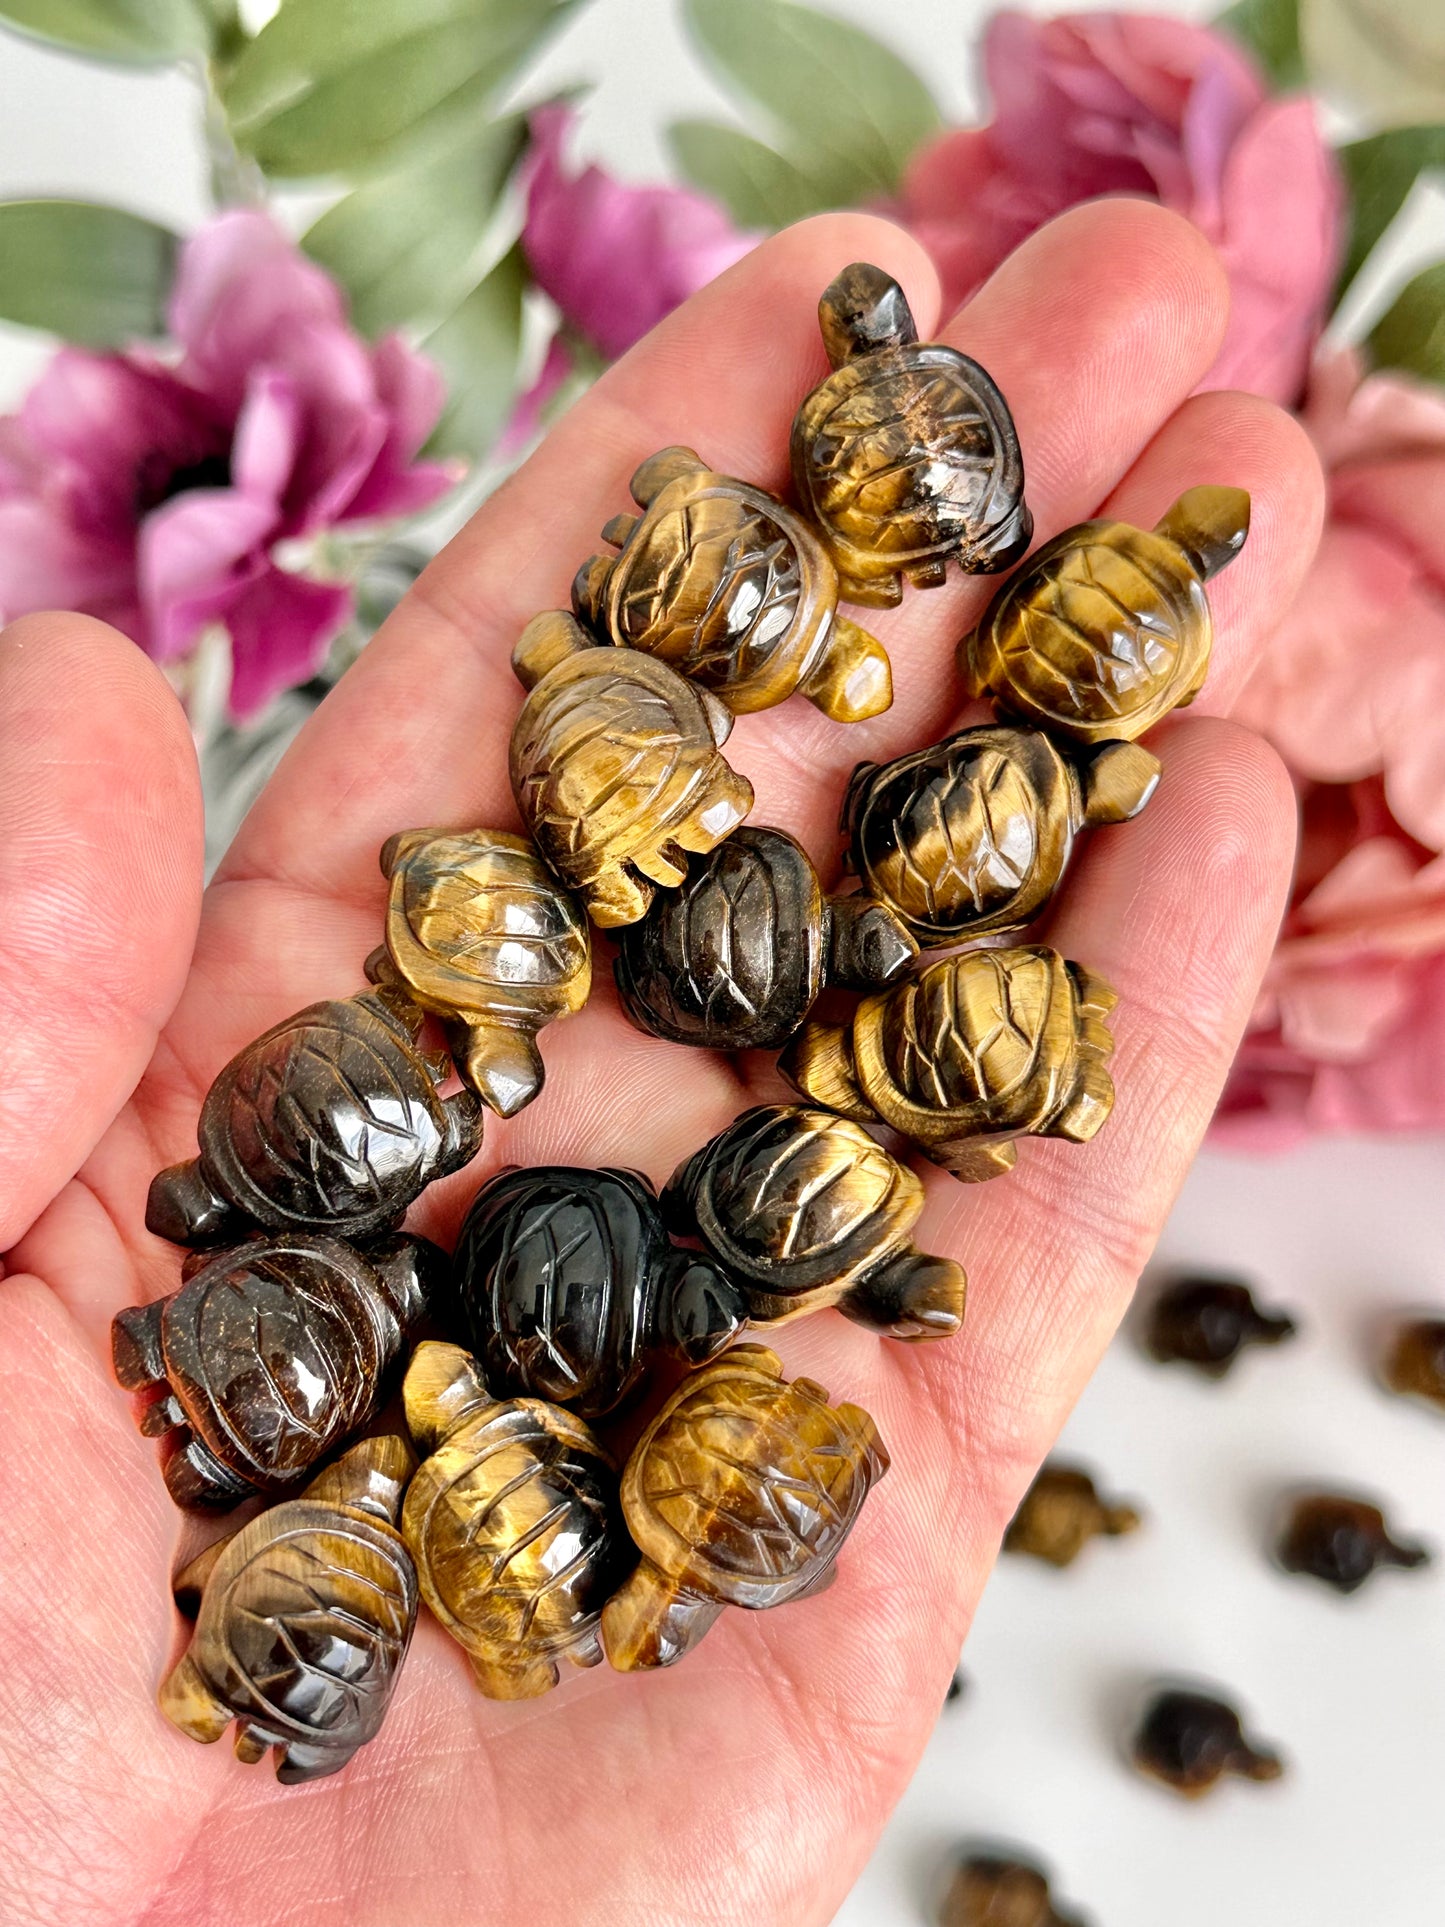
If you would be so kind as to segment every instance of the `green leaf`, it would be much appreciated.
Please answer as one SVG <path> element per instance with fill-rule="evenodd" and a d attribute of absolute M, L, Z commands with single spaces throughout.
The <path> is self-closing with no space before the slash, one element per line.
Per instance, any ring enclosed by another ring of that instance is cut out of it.
<path fill-rule="evenodd" d="M 1424 270 L 1408 284 L 1368 337 L 1368 347 L 1376 366 L 1398 369 L 1445 385 L 1445 261 Z"/>
<path fill-rule="evenodd" d="M 1445 125 L 1425 125 L 1395 128 L 1339 148 L 1336 156 L 1346 179 L 1351 205 L 1351 231 L 1344 265 L 1336 292 L 1336 305 L 1381 237 L 1399 212 L 1422 169 L 1445 166 Z"/>
<path fill-rule="evenodd" d="M 693 38 L 725 83 L 768 115 L 799 164 L 835 205 L 895 190 L 908 159 L 941 127 L 940 110 L 923 81 L 898 55 L 859 28 L 789 0 L 684 0 L 685 18 Z"/>
<path fill-rule="evenodd" d="M 1275 86 L 1282 89 L 1298 87 L 1304 83 L 1305 71 L 1300 41 L 1299 18 L 1299 0 L 1239 0 L 1216 19 L 1215 24 L 1230 34 L 1251 53 Z"/>
<path fill-rule="evenodd" d="M 741 130 L 706 120 L 683 120 L 672 123 L 667 136 L 680 173 L 694 186 L 718 199 L 741 227 L 778 228 L 832 205 L 825 189 L 794 162 Z"/>
<path fill-rule="evenodd" d="M 423 344 L 425 351 L 439 362 L 447 378 L 448 405 L 429 445 L 433 451 L 464 454 L 475 460 L 486 454 L 508 417 L 515 402 L 522 334 L 523 296 L 528 277 L 520 246 L 514 246 Z"/>
<path fill-rule="evenodd" d="M 117 208 L 60 200 L 34 200 L 0 203 L 0 317 L 91 347 L 107 347 L 163 333 L 165 305 L 173 277 L 178 236 L 157 224 Z"/>
<path fill-rule="evenodd" d="M 392 163 L 403 145 L 421 134 L 439 141 L 474 119 L 583 0 L 284 0 L 280 10 L 241 55 L 224 81 L 222 99 L 237 141 L 267 173 L 280 178 L 352 173 Z"/>
<path fill-rule="evenodd" d="M 208 51 L 211 38 L 210 24 L 200 6 L 191 0 L 0 0 L 0 20 L 36 37 L 97 58 L 125 63 L 160 64 Z"/>
<path fill-rule="evenodd" d="M 302 240 L 305 250 L 336 277 L 349 294 L 353 319 L 365 333 L 376 334 L 417 320 L 434 320 L 452 310 L 475 280 L 474 263 L 505 183 L 522 151 L 526 130 L 525 116 L 514 115 L 476 127 L 468 139 L 352 191 L 319 219 Z"/>

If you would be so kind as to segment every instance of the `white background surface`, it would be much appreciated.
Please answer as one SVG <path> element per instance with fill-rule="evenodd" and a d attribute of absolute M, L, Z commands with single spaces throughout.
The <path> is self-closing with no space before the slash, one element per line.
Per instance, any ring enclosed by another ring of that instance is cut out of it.
<path fill-rule="evenodd" d="M 1162 1255 L 1184 1265 L 1239 1268 L 1304 1325 L 1295 1345 L 1250 1355 L 1222 1387 L 1151 1365 L 1121 1336 L 1069 1425 L 1062 1446 L 1148 1512 L 1145 1531 L 1096 1546 L 1068 1574 L 1006 1560 L 986 1595 L 966 1655 L 969 1695 L 947 1707 L 914 1782 L 839 1921 L 843 1927 L 916 1927 L 949 1849 L 971 1834 L 1012 1838 L 1053 1863 L 1058 1894 L 1100 1927 L 1440 1927 L 1445 1918 L 1445 1565 L 1417 1575 L 1384 1574 L 1352 1601 L 1273 1572 L 1262 1551 L 1274 1496 L 1300 1480 L 1357 1485 L 1385 1496 L 1400 1530 L 1445 1545 L 1445 1420 L 1383 1396 L 1368 1375 L 1380 1317 L 1401 1305 L 1445 1305 L 1445 1144 L 1321 1145 L 1278 1163 L 1205 1155 L 1167 1230 Z M 188 229 L 205 213 L 195 96 L 184 79 L 84 67 L 0 35 L 0 195 L 56 192 L 115 199 Z M 598 0 L 548 53 L 537 86 L 596 81 L 585 130 L 587 152 L 633 177 L 664 170 L 657 132 L 672 116 L 726 108 L 685 47 L 668 0 Z M 1196 1674 L 1226 1685 L 1291 1763 L 1279 1787 L 1229 1786 L 1203 1807 L 1187 1807 L 1129 1773 L 1118 1758 L 1118 1726 L 1142 1682 L 1157 1671 Z M 836 10 L 886 33 L 921 64 L 951 115 L 972 107 L 967 45 L 985 9 L 966 0 L 832 0 Z M 31 338 L 0 330 L 0 405 L 20 394 L 47 351 Z M 1439 202 L 1416 209 L 1416 254 L 1440 243 Z"/>

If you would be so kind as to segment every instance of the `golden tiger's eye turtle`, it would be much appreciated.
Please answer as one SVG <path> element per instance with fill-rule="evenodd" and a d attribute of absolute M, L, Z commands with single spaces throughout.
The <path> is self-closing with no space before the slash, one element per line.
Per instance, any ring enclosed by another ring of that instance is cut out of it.
<path fill-rule="evenodd" d="M 1116 742 L 1062 752 L 1039 730 L 992 725 L 972 728 L 885 765 L 861 764 L 853 771 L 840 824 L 850 843 L 850 864 L 866 891 L 897 911 L 921 943 L 942 943 L 1021 929 L 1043 910 L 1065 872 L 1079 830 L 1129 820 L 1144 808 L 1158 785 L 1158 760 L 1137 745 Z"/>
<path fill-rule="evenodd" d="M 1051 1462 L 1040 1470 L 1005 1532 L 1002 1549 L 1011 1553 L 1030 1555 L 1060 1569 L 1070 1566 L 1088 1542 L 1097 1536 L 1119 1536 L 1134 1532 L 1141 1524 L 1140 1514 L 1133 1507 L 1103 1502 L 1091 1477 L 1079 1467 Z"/>
<path fill-rule="evenodd" d="M 584 1007 L 591 985 L 590 927 L 579 905 L 563 890 L 526 839 L 497 831 L 410 830 L 391 837 L 381 851 L 381 868 L 392 884 L 386 923 L 386 945 L 367 960 L 367 976 L 374 982 L 397 981 L 416 1004 L 440 1017 L 460 1076 L 498 1114 L 511 1117 L 542 1090 L 545 1069 L 535 1041 L 539 1029 Z"/>
<path fill-rule="evenodd" d="M 697 1236 L 744 1292 L 753 1323 L 771 1322 L 830 1306 L 859 1323 L 908 1340 L 949 1336 L 962 1324 L 966 1286 L 965 1272 L 956 1262 L 920 1253 L 907 1237 L 923 1208 L 920 1180 L 856 1124 L 828 1113 L 799 1106 L 763 1106 L 742 1114 L 675 1172 L 664 1193 L 663 1205 L 679 1235 Z"/>
<path fill-rule="evenodd" d="M 160 1710 L 180 1730 L 200 1742 L 215 1742 L 235 1720 L 237 1758 L 255 1764 L 274 1746 L 277 1778 L 285 1784 L 315 1779 L 338 1771 L 380 1729 L 414 1628 L 418 1599 L 416 1571 L 395 1525 L 411 1461 L 403 1440 L 384 1436 L 354 1446 L 295 1498 L 268 1510 L 200 1555 L 174 1581 L 177 1605 L 197 1621 L 189 1649 L 160 1688 Z"/>
<path fill-rule="evenodd" d="M 692 859 L 680 888 L 657 895 L 644 919 L 621 932 L 614 973 L 624 1012 L 638 1028 L 671 1041 L 724 1050 L 777 1049 L 797 1027 L 827 983 L 872 991 L 894 980 L 917 955 L 917 945 L 894 910 L 865 896 L 824 897 L 814 868 L 800 844 L 781 831 L 744 825 L 714 851 Z"/>
<path fill-rule="evenodd" d="M 1206 679 L 1212 642 L 1212 617 L 1203 585 L 1238 555 L 1248 534 L 1250 498 L 1240 489 L 1206 486 L 1186 491 L 1151 532 L 1121 522 L 1091 521 L 1072 527 L 1046 545 L 999 591 L 978 626 L 960 647 L 960 666 L 972 694 L 989 695 L 1009 714 L 1085 743 L 1137 738 L 1172 710 L 1192 702 Z"/>
<path fill-rule="evenodd" d="M 910 981 L 863 1001 L 848 1025 L 807 1020 L 779 1059 L 779 1069 L 806 1099 L 864 1123 L 881 1121 L 909 1138 L 929 1158 L 966 1182 L 983 1181 L 1013 1169 L 1019 1136 L 1043 1134 L 1086 1143 L 1109 1116 L 1114 1094 L 1107 1064 L 1113 1043 L 1106 1021 L 1118 998 L 1102 978 L 1043 945 L 1008 949 L 983 949 L 943 959 Z"/>
<path fill-rule="evenodd" d="M 740 480 L 712 471 L 691 448 L 670 447 L 649 458 L 635 473 L 630 488 L 644 516 L 618 515 L 603 530 L 603 540 L 622 549 L 618 556 L 595 555 L 579 571 L 572 596 L 576 614 L 601 640 L 649 652 L 713 691 L 737 714 L 770 708 L 799 690 L 834 721 L 855 722 L 887 710 L 892 699 L 890 662 L 881 644 L 836 610 L 839 583 L 831 560 L 814 531 L 773 496 Z"/>
<path fill-rule="evenodd" d="M 524 821 L 551 869 L 582 897 L 593 920 L 604 928 L 633 923 L 645 914 L 657 884 L 672 887 L 684 881 L 689 853 L 710 851 L 741 823 L 752 806 L 753 789 L 718 753 L 731 727 L 731 711 L 713 694 L 685 680 L 663 661 L 636 651 L 596 646 L 572 617 L 558 613 L 533 619 L 513 656 L 518 677 L 530 690 L 513 731 L 510 760 L 513 790 Z"/>
<path fill-rule="evenodd" d="M 1023 500 L 1023 465 L 1016 430 L 1003 396 L 983 368 L 947 345 L 921 343 L 901 286 L 877 267 L 855 262 L 826 289 L 819 304 L 820 327 L 833 371 L 803 401 L 792 428 L 791 457 L 795 488 L 806 515 L 817 524 L 839 572 L 841 597 L 855 603 L 889 606 L 901 600 L 903 574 L 918 587 L 939 586 L 950 556 L 970 575 L 1005 570 L 1026 552 L 1032 533 L 1032 517 Z"/>
<path fill-rule="evenodd" d="M 424 1240 L 403 1235 L 371 1244 L 365 1253 L 319 1234 L 255 1239 L 221 1254 L 191 1254 L 182 1288 L 165 1298 L 117 1313 L 112 1326 L 113 1365 L 123 1388 L 157 1394 L 139 1418 L 144 1435 L 166 1437 L 165 1480 L 172 1497 L 181 1506 L 229 1509 L 258 1493 L 283 1493 L 296 1487 L 322 1458 L 373 1417 L 382 1402 L 388 1372 L 446 1263 L 443 1254 Z"/>
<path fill-rule="evenodd" d="M 603 1606 L 633 1559 L 617 1505 L 617 1480 L 612 1461 L 577 1415 L 535 1399 L 497 1401 L 490 1397 L 474 1361 L 458 1347 L 428 1340 L 416 1348 L 403 1387 L 407 1424 L 418 1451 L 428 1455 L 410 1483 L 402 1516 L 402 1533 L 416 1563 L 422 1595 L 443 1626 L 468 1652 L 478 1688 L 490 1698 L 513 1699 L 539 1696 L 557 1686 L 561 1664 L 589 1667 L 600 1662 L 599 1617 Z"/>
<path fill-rule="evenodd" d="M 443 1098 L 438 1090 L 453 1069 L 445 1053 L 427 1054 L 418 1045 L 424 1016 L 410 1001 L 384 986 L 369 994 L 312 1004 L 248 1044 L 218 1075 L 206 1096 L 198 1123 L 199 1157 L 161 1171 L 151 1183 L 145 1214 L 149 1231 L 188 1246 L 237 1242 L 259 1225 L 274 1231 L 318 1231 L 356 1240 L 393 1227 L 427 1185 L 465 1166 L 481 1146 L 485 1111 L 467 1089 Z"/>
<path fill-rule="evenodd" d="M 1060 1913 L 1052 1903 L 1049 1879 L 1039 1868 L 1010 1854 L 971 1852 L 960 1858 L 938 1915 L 939 1927 L 1085 1927 L 1077 1915 Z"/>
<path fill-rule="evenodd" d="M 1199 1798 L 1213 1789 L 1224 1777 L 1232 1775 L 1263 1783 L 1279 1779 L 1285 1770 L 1279 1755 L 1255 1745 L 1245 1734 L 1238 1712 L 1229 1703 L 1210 1694 L 1185 1689 L 1165 1688 L 1152 1695 L 1133 1737 L 1130 1752 L 1138 1771 L 1158 1780 L 1188 1798 Z"/>
<path fill-rule="evenodd" d="M 870 1417 L 854 1405 L 830 1406 L 827 1391 L 809 1379 L 783 1380 L 781 1360 L 766 1348 L 742 1344 L 685 1379 L 634 1447 L 622 1476 L 621 1498 L 627 1525 L 642 1555 L 641 1563 L 602 1611 L 602 1635 L 609 1663 L 622 1672 L 673 1665 L 698 1643 L 726 1605 L 765 1610 L 821 1589 L 832 1579 L 834 1561 L 871 1487 L 888 1468 L 888 1457 Z"/>
<path fill-rule="evenodd" d="M 1276 1546 L 1277 1561 L 1284 1571 L 1313 1577 L 1343 1594 L 1353 1594 L 1380 1568 L 1419 1569 L 1430 1564 L 1430 1554 L 1423 1545 L 1395 1541 L 1381 1509 L 1366 1501 L 1339 1493 L 1309 1492 L 1295 1495 L 1289 1503 Z"/>

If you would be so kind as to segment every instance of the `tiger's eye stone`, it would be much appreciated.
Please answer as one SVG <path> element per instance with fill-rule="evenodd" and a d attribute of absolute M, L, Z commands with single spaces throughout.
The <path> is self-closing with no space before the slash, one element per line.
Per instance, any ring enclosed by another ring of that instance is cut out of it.
<path fill-rule="evenodd" d="M 691 859 L 686 879 L 677 890 L 658 893 L 644 919 L 620 932 L 614 972 L 624 1012 L 639 1029 L 671 1041 L 724 1050 L 778 1049 L 799 1025 L 827 982 L 855 989 L 878 989 L 897 978 L 917 956 L 917 945 L 895 912 L 863 895 L 825 899 L 810 860 L 795 839 L 777 830 L 744 825 L 715 851 Z"/>
<path fill-rule="evenodd" d="M 355 1241 L 394 1227 L 426 1185 L 463 1167 L 481 1146 L 485 1111 L 470 1090 L 442 1098 L 439 1087 L 451 1074 L 450 1061 L 420 1048 L 423 1013 L 400 994 L 383 987 L 369 994 L 310 1005 L 249 1044 L 219 1073 L 206 1096 L 198 1123 L 199 1157 L 160 1172 L 150 1185 L 146 1229 L 176 1243 L 199 1246 L 238 1242 L 260 1226 L 279 1232 L 318 1232 Z"/>
<path fill-rule="evenodd" d="M 886 1472 L 889 1459 L 870 1417 L 854 1405 L 829 1405 L 827 1391 L 809 1379 L 784 1380 L 781 1361 L 766 1348 L 742 1344 L 685 1379 L 634 1447 L 622 1477 L 622 1500 L 627 1526 L 642 1555 L 640 1565 L 603 1609 L 602 1626 L 607 1659 L 623 1672 L 672 1665 L 698 1643 L 726 1605 L 765 1610 L 822 1589 L 871 1487 Z"/>
<path fill-rule="evenodd" d="M 1399 1322 L 1392 1335 L 1383 1368 L 1384 1381 L 1389 1389 L 1401 1395 L 1424 1399 L 1445 1411 L 1445 1319 L 1413 1319 Z"/>
<path fill-rule="evenodd" d="M 143 1434 L 165 1439 L 164 1477 L 172 1496 L 182 1506 L 226 1510 L 259 1493 L 284 1493 L 297 1487 L 317 1463 L 374 1416 L 385 1394 L 387 1373 L 447 1264 L 442 1253 L 422 1239 L 400 1236 L 372 1244 L 365 1254 L 333 1238 L 295 1235 L 254 1240 L 217 1256 L 195 1254 L 188 1263 L 186 1282 L 170 1296 L 120 1312 L 112 1323 L 115 1374 L 124 1388 L 155 1395 L 139 1418 Z"/>
<path fill-rule="evenodd" d="M 1158 1295 L 1150 1309 L 1144 1342 L 1151 1355 L 1160 1362 L 1184 1362 L 1213 1378 L 1223 1378 L 1247 1345 L 1276 1345 L 1295 1336 L 1297 1327 L 1290 1317 L 1259 1310 L 1247 1285 L 1232 1279 L 1190 1275 L 1177 1280 Z"/>
<path fill-rule="evenodd" d="M 849 860 L 865 891 L 893 908 L 923 944 L 938 944 L 1020 930 L 1043 911 L 1063 877 L 1080 830 L 1127 820 L 1142 811 L 1157 785 L 1160 765 L 1151 754 L 1134 744 L 1106 743 L 1094 749 L 1059 749 L 1039 730 L 993 725 L 969 729 L 885 765 L 860 764 L 853 773 L 844 803 L 841 828 L 849 840 Z"/>
<path fill-rule="evenodd" d="M 904 1340 L 945 1337 L 960 1328 L 967 1281 L 957 1262 L 920 1253 L 907 1236 L 923 1209 L 923 1188 L 917 1177 L 856 1124 L 819 1110 L 795 1106 L 763 1106 L 744 1112 L 675 1172 L 664 1193 L 663 1206 L 677 1235 L 698 1238 L 741 1289 L 753 1323 L 773 1322 L 832 1306 L 857 1322 Z"/>
<path fill-rule="evenodd" d="M 202 1554 L 175 1581 L 177 1605 L 197 1622 L 188 1650 L 160 1688 L 160 1709 L 175 1727 L 200 1742 L 214 1742 L 236 1721 L 235 1753 L 243 1763 L 256 1763 L 274 1746 L 278 1781 L 294 1784 L 335 1773 L 380 1729 L 414 1628 L 418 1599 L 416 1569 L 395 1526 L 411 1462 L 403 1440 L 388 1436 L 357 1444 L 296 1497 L 271 1509 Z"/>
<path fill-rule="evenodd" d="M 1107 1065 L 1113 1042 L 1106 1021 L 1118 998 L 1104 979 L 1044 946 L 974 950 L 936 962 L 919 976 L 863 1001 L 848 1024 L 807 1020 L 779 1058 L 779 1069 L 805 1099 L 863 1123 L 882 1122 L 910 1139 L 926 1156 L 966 1182 L 983 1181 L 1013 1169 L 1019 1137 L 1042 1134 L 1085 1143 L 1101 1128 L 1112 1106 L 1114 1091 Z"/>
<path fill-rule="evenodd" d="M 710 851 L 741 823 L 753 805 L 752 787 L 718 753 L 731 727 L 731 712 L 714 694 L 682 678 L 661 659 L 632 650 L 596 646 L 573 617 L 555 611 L 532 619 L 519 641 L 512 660 L 518 677 L 530 691 L 512 732 L 510 766 L 513 790 L 523 821 L 553 872 L 582 898 L 595 924 L 608 928 L 635 922 L 645 914 L 657 886 L 675 887 L 685 879 L 689 854 Z"/>
<path fill-rule="evenodd" d="M 634 1558 L 617 1506 L 617 1481 L 611 1460 L 585 1424 L 573 1414 L 535 1399 L 497 1400 L 490 1396 L 473 1360 L 458 1347 L 427 1340 L 414 1352 L 404 1385 L 405 1416 L 417 1450 L 426 1455 L 406 1494 L 401 1530 L 417 1568 L 422 1597 L 443 1626 L 468 1653 L 479 1690 L 495 1699 L 538 1697 L 558 1685 L 561 1666 L 591 1667 L 601 1661 L 598 1616 Z"/>
<path fill-rule="evenodd" d="M 1192 702 L 1208 674 L 1213 622 L 1203 584 L 1238 555 L 1249 531 L 1249 496 L 1238 488 L 1198 487 L 1182 495 L 1152 532 L 1122 522 L 1092 521 L 1071 528 L 1040 549 L 998 593 L 979 625 L 960 647 L 960 666 L 971 694 L 990 697 L 1009 715 L 1083 743 L 1137 738 L 1172 710 Z"/>
<path fill-rule="evenodd" d="M 819 305 L 820 325 L 833 372 L 805 398 L 792 425 L 791 458 L 795 488 L 805 514 L 818 527 L 840 575 L 840 595 L 849 602 L 887 606 L 900 602 L 904 574 L 918 587 L 940 586 L 952 556 L 967 574 L 1002 572 L 1027 551 L 1033 519 L 1023 500 L 1023 464 L 1014 423 L 1000 391 L 981 365 L 943 344 L 922 344 L 900 284 L 875 266 L 854 262 L 825 290 Z"/>
<path fill-rule="evenodd" d="M 1052 1901 L 1049 1881 L 1042 1871 L 1030 1863 L 1002 1855 L 970 1853 L 959 1861 L 938 1915 L 939 1927 L 1086 1927 L 1077 1915 L 1059 1913 Z"/>
<path fill-rule="evenodd" d="M 1423 1546 L 1395 1541 L 1380 1508 L 1362 1500 L 1326 1491 L 1297 1495 L 1290 1507 L 1277 1544 L 1277 1557 L 1284 1571 L 1312 1576 L 1345 1595 L 1355 1592 L 1381 1567 L 1416 1569 L 1428 1564 L 1431 1556 Z"/>
<path fill-rule="evenodd" d="M 646 1179 L 628 1171 L 539 1167 L 504 1171 L 480 1190 L 464 1222 L 454 1257 L 452 1313 L 495 1397 L 529 1395 L 570 1407 L 586 1418 L 601 1417 L 639 1393 L 648 1369 L 659 1357 L 696 1366 L 726 1345 L 748 1317 L 746 1299 L 728 1275 L 701 1253 L 676 1249 L 668 1239 L 658 1200 Z"/>
<path fill-rule="evenodd" d="M 670 446 L 645 461 L 632 478 L 632 495 L 645 514 L 614 517 L 602 534 L 621 554 L 593 556 L 579 571 L 572 594 L 575 613 L 600 641 L 643 650 L 716 693 L 737 715 L 773 707 L 799 690 L 832 720 L 852 723 L 885 711 L 892 701 L 891 668 L 882 644 L 837 611 L 838 583 L 833 563 L 815 532 L 776 498 L 749 484 L 711 470 L 692 449 Z"/>
<path fill-rule="evenodd" d="M 1002 1548 L 1009 1553 L 1027 1554 L 1059 1568 L 1070 1566 L 1089 1541 L 1097 1536 L 1121 1536 L 1135 1531 L 1142 1522 L 1135 1508 L 1103 1502 L 1090 1476 L 1078 1467 L 1051 1462 L 1042 1467 L 1005 1533 Z"/>
<path fill-rule="evenodd" d="M 386 946 L 367 959 L 367 975 L 374 983 L 396 982 L 416 1005 L 440 1018 L 460 1076 L 498 1115 L 511 1116 L 541 1093 L 545 1071 L 535 1038 L 544 1025 L 582 1009 L 591 987 L 590 925 L 580 905 L 563 889 L 526 839 L 497 831 L 410 830 L 394 836 L 382 847 L 381 868 L 392 884 L 386 919 Z"/>
<path fill-rule="evenodd" d="M 1285 1770 L 1277 1754 L 1257 1746 L 1246 1737 L 1237 1711 L 1223 1700 L 1197 1692 L 1171 1689 L 1158 1692 L 1147 1708 L 1132 1742 L 1132 1757 L 1138 1769 L 1191 1799 L 1210 1792 L 1226 1774 L 1261 1782 L 1279 1779 Z"/>

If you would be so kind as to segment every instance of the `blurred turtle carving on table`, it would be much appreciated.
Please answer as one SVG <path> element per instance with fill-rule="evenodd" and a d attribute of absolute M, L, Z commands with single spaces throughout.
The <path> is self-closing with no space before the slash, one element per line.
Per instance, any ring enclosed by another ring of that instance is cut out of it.
<path fill-rule="evenodd" d="M 1391 1334 L 1388 1349 L 1382 1365 L 1382 1377 L 1386 1388 L 1404 1397 L 1419 1398 L 1445 1411 L 1445 1318 L 1411 1318 L 1398 1321 Z"/>
<path fill-rule="evenodd" d="M 1069 1567 L 1091 1540 L 1098 1536 L 1118 1537 L 1136 1531 L 1143 1521 L 1135 1507 L 1104 1502 L 1089 1475 L 1080 1468 L 1051 1461 L 1046 1463 L 1034 1480 L 1004 1534 L 1003 1548 L 1006 1552 L 1030 1555 L 1058 1568 Z"/>
<path fill-rule="evenodd" d="M 1239 1279 L 1189 1274 L 1172 1281 L 1157 1295 L 1149 1309 L 1143 1332 L 1145 1347 L 1156 1362 L 1184 1362 L 1211 1379 L 1222 1379 L 1249 1346 L 1272 1347 L 1292 1339 L 1298 1333 L 1295 1321 L 1287 1315 L 1261 1310 L 1247 1284 Z"/>
<path fill-rule="evenodd" d="M 1283 1775 L 1284 1766 L 1277 1753 L 1257 1745 L 1246 1736 L 1238 1711 L 1226 1701 L 1208 1693 L 1182 1688 L 1162 1688 L 1151 1697 L 1131 1742 L 1131 1757 L 1138 1770 L 1192 1800 L 1211 1792 L 1227 1775 L 1258 1782 L 1276 1781 Z"/>
<path fill-rule="evenodd" d="M 1346 1595 L 1356 1592 L 1378 1570 L 1389 1567 L 1412 1571 L 1430 1564 L 1430 1554 L 1423 1545 L 1395 1540 L 1381 1509 L 1368 1501 L 1343 1494 L 1317 1491 L 1295 1495 L 1287 1506 L 1276 1544 L 1276 1557 L 1283 1571 L 1310 1576 Z"/>
<path fill-rule="evenodd" d="M 573 592 L 574 612 L 598 640 L 646 651 L 715 693 L 737 714 L 763 710 L 799 691 L 834 721 L 857 722 L 886 710 L 892 702 L 891 664 L 881 644 L 838 610 L 838 573 L 817 533 L 777 499 L 755 486 L 711 470 L 692 449 L 670 446 L 646 460 L 632 477 L 631 490 L 644 515 L 616 515 L 602 533 L 621 553 L 595 555 L 579 569 Z"/>
<path fill-rule="evenodd" d="M 999 1851 L 966 1853 L 959 1859 L 937 1915 L 938 1927 L 1087 1927 L 1077 1915 L 1060 1913 L 1053 1903 L 1049 1880 L 1042 1870 L 1030 1863 Z"/>
<path fill-rule="evenodd" d="M 897 282 L 874 265 L 858 262 L 842 270 L 818 303 L 820 324 L 832 371 L 805 399 L 792 423 L 791 458 L 795 488 L 806 515 L 817 525 L 838 569 L 842 599 L 859 604 L 895 606 L 902 598 L 902 577 L 922 588 L 941 586 L 947 561 L 955 557 L 967 575 L 1007 570 L 1027 551 L 1033 519 L 1023 499 L 1023 461 L 1013 420 L 998 388 L 980 365 L 942 343 L 921 344 L 905 294 Z"/>

